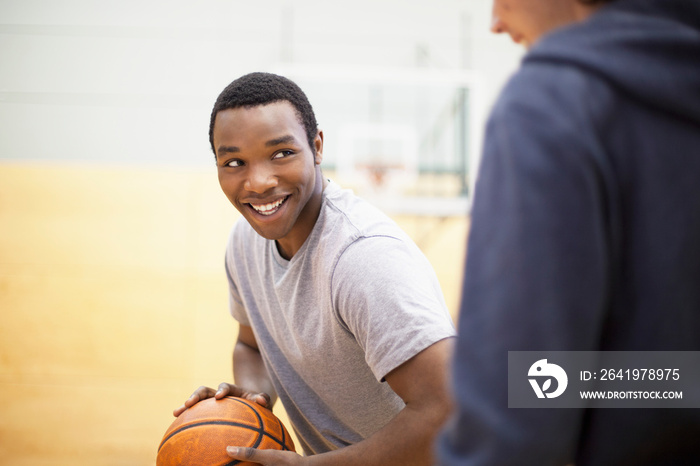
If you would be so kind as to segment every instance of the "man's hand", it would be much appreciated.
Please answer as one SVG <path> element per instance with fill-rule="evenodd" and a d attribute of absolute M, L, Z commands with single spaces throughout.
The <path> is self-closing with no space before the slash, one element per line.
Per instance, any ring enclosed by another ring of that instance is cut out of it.
<path fill-rule="evenodd" d="M 304 464 L 304 458 L 296 453 L 288 451 L 272 450 L 259 450 L 254 448 L 238 447 L 229 446 L 226 453 L 232 458 L 242 461 L 254 462 L 266 466 L 300 466 Z"/>
<path fill-rule="evenodd" d="M 236 385 L 225 383 L 221 383 L 217 390 L 203 386 L 199 387 L 185 402 L 183 405 L 173 411 L 173 415 L 177 417 L 187 409 L 190 408 L 200 401 L 213 397 L 217 399 L 221 399 L 227 396 L 232 396 L 245 399 L 257 403 L 266 408 L 271 409 L 271 399 L 269 395 L 265 393 L 255 393 L 244 390 Z"/>

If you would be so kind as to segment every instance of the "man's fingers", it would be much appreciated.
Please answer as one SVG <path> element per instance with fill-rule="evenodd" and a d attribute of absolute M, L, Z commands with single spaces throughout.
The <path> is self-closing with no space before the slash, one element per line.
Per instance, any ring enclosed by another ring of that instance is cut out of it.
<path fill-rule="evenodd" d="M 240 447 L 230 446 L 226 448 L 229 457 L 242 461 L 252 462 L 266 466 L 294 466 L 301 465 L 303 458 L 295 452 L 269 449 L 258 449 L 246 447 Z"/>
<path fill-rule="evenodd" d="M 216 392 L 214 389 L 204 386 L 200 386 L 185 402 L 185 406 L 189 408 L 193 406 L 198 402 L 211 397 L 215 396 Z"/>
<path fill-rule="evenodd" d="M 173 415 L 177 417 L 181 414 L 187 409 L 195 405 L 196 403 L 205 399 L 213 397 L 217 392 L 213 389 L 205 386 L 201 386 L 197 389 L 196 389 L 184 403 L 184 404 L 173 411 Z"/>
<path fill-rule="evenodd" d="M 193 392 L 191 396 L 179 407 L 173 411 L 173 415 L 177 417 L 183 413 L 186 409 L 190 408 L 200 401 L 213 397 L 217 399 L 221 399 L 227 396 L 241 397 L 247 399 L 267 408 L 271 409 L 271 399 L 269 395 L 265 393 L 252 393 L 244 391 L 235 385 L 223 382 L 219 385 L 217 389 L 210 388 L 205 386 L 201 386 Z"/>
<path fill-rule="evenodd" d="M 218 388 L 214 396 L 215 396 L 216 399 L 221 399 L 225 397 L 230 395 L 233 396 L 238 396 L 234 393 L 232 393 L 234 387 L 227 383 L 221 383 L 218 387 Z"/>
<path fill-rule="evenodd" d="M 221 383 L 218 388 L 215 395 L 216 399 L 221 399 L 227 396 L 231 396 L 243 398 L 256 403 L 267 408 L 271 408 L 271 399 L 269 395 L 265 393 L 254 393 L 245 391 L 238 386 L 225 383 Z"/>
<path fill-rule="evenodd" d="M 271 405 L 270 407 L 271 402 L 270 397 L 268 394 L 264 393 L 259 393 L 255 394 L 251 394 L 246 398 L 264 407 L 271 409 Z"/>
<path fill-rule="evenodd" d="M 174 417 L 177 417 L 185 411 L 186 409 L 185 405 L 183 403 L 183 405 L 175 409 L 173 412 Z"/>
<path fill-rule="evenodd" d="M 255 448 L 245 447 L 236 447 L 228 446 L 227 449 L 227 454 L 231 457 L 235 459 L 247 461 L 253 461 L 256 457 L 258 452 Z M 260 457 L 258 461 L 262 460 Z"/>

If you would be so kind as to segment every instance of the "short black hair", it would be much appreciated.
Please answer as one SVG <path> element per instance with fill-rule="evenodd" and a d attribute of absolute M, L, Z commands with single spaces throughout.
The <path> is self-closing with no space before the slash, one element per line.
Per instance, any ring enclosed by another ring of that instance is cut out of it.
<path fill-rule="evenodd" d="M 300 122 L 305 129 L 309 145 L 315 156 L 315 147 L 314 143 L 318 130 L 316 118 L 312 107 L 307 97 L 300 87 L 288 78 L 270 73 L 254 72 L 240 77 L 229 84 L 218 97 L 214 105 L 211 115 L 209 131 L 209 138 L 212 149 L 216 155 L 213 138 L 214 126 L 217 114 L 221 111 L 234 108 L 259 106 L 281 101 L 288 101 L 295 109 Z"/>

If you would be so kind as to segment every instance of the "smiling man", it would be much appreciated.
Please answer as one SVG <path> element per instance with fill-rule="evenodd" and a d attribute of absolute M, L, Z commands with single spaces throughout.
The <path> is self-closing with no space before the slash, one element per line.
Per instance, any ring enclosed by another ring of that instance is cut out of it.
<path fill-rule="evenodd" d="M 269 240 L 275 240 L 280 254 L 287 260 L 291 259 L 305 241 L 314 226 L 320 210 L 323 190 L 326 184 L 318 168 L 322 159 L 322 132 L 310 142 L 292 104 L 286 100 L 252 107 L 228 108 L 217 112 L 214 123 L 214 137 L 220 185 L 227 197 L 259 235 Z"/>
<path fill-rule="evenodd" d="M 454 329 L 433 269 L 414 243 L 384 214 L 322 176 L 323 133 L 318 130 L 313 110 L 304 93 L 291 80 L 271 74 L 254 73 L 239 78 L 224 89 L 215 104 L 211 117 L 210 141 L 215 154 L 220 187 L 242 216 L 231 232 L 225 259 L 230 292 L 230 311 L 241 326 L 233 355 L 234 384 L 223 383 L 216 389 L 201 387 L 173 414 L 177 415 L 206 397 L 240 396 L 271 408 L 278 397 L 283 404 L 305 454 L 230 447 L 229 456 L 262 464 L 431 465 L 431 442 L 449 410 L 446 382 L 447 363 Z"/>

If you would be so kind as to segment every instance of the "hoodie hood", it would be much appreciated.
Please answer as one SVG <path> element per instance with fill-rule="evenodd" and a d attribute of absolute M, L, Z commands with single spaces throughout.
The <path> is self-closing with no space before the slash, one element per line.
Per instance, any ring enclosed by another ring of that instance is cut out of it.
<path fill-rule="evenodd" d="M 594 13 L 588 20 L 556 31 L 541 40 L 524 59 L 524 64 L 537 62 L 560 63 L 580 68 L 584 72 L 598 75 L 635 99 L 661 111 L 700 122 L 700 0 L 617 0 Z"/>

